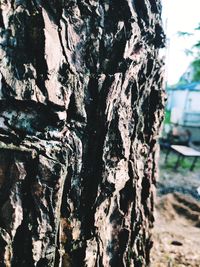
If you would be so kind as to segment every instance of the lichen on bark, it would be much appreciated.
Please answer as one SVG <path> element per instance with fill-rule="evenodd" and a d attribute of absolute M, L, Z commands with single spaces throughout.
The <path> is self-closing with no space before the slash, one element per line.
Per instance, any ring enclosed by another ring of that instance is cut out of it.
<path fill-rule="evenodd" d="M 157 141 L 162 120 L 165 94 L 163 89 L 162 62 L 159 57 L 159 50 L 164 44 L 164 37 L 161 20 L 161 4 L 159 0 L 139 0 L 135 1 L 123 0 L 94 0 L 88 1 L 76 0 L 60 1 L 20 0 L 16 1 L 2 0 L 0 4 L 0 260 L 1 266 L 23 267 L 110 266 L 147 266 L 149 262 L 149 255 L 152 244 L 151 233 L 154 218 L 153 213 L 154 191 L 157 173 L 156 159 Z"/>

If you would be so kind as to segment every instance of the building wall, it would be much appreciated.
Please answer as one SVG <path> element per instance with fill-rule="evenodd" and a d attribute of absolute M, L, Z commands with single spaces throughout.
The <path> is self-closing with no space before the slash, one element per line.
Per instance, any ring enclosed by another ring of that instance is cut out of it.
<path fill-rule="evenodd" d="M 195 112 L 199 111 L 200 113 L 200 92 L 194 91 L 190 92 L 189 93 L 188 98 L 189 110 L 192 111 L 197 111 Z"/>
<path fill-rule="evenodd" d="M 191 118 L 191 119 L 195 117 L 198 121 L 198 113 L 200 113 L 200 92 L 194 91 L 184 90 L 176 90 L 174 91 L 170 90 L 169 92 L 168 90 L 168 95 L 167 110 L 171 110 L 171 122 L 183 124 L 185 116 L 185 112 L 187 112 L 187 118 Z M 194 121 L 190 123 L 194 126 Z M 188 122 L 187 120 L 187 124 L 190 124 L 189 120 Z"/>

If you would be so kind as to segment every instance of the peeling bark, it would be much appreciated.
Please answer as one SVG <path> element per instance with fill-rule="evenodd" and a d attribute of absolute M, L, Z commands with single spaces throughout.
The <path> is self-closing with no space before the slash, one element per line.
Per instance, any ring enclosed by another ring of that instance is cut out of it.
<path fill-rule="evenodd" d="M 157 169 L 155 159 L 157 148 L 156 142 L 163 117 L 164 96 L 162 77 L 162 63 L 158 56 L 159 48 L 163 47 L 164 37 L 161 24 L 161 5 L 159 0 L 126 0 L 92 1 L 72 0 L 65 1 L 17 0 L 2 0 L 0 4 L 0 232 L 0 266 L 24 267 L 111 266 L 115 267 L 130 266 L 145 266 L 149 264 L 149 255 L 152 244 L 151 233 L 153 222 L 153 193 L 156 181 Z"/>

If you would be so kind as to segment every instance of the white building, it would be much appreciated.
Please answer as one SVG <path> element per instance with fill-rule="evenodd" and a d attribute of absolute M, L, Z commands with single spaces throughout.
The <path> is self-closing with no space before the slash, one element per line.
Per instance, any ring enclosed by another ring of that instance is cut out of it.
<path fill-rule="evenodd" d="M 168 95 L 167 110 L 171 112 L 170 118 L 170 122 L 172 123 L 176 123 L 188 129 L 192 132 L 193 140 L 196 141 L 200 141 L 200 82 L 193 82 L 195 83 L 191 83 L 183 85 L 178 85 L 175 87 L 168 88 L 167 91 Z"/>
<path fill-rule="evenodd" d="M 167 110 L 171 110 L 171 122 L 174 123 L 178 123 L 179 125 L 186 126 L 191 126 L 200 127 L 200 81 L 199 83 L 195 82 L 197 83 L 192 83 L 184 85 L 180 85 L 176 87 L 167 89 L 168 95 Z"/>

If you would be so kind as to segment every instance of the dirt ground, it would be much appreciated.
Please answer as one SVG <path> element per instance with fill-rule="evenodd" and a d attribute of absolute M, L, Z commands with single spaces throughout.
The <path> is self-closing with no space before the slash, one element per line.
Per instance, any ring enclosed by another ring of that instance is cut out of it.
<path fill-rule="evenodd" d="M 152 267 L 200 267 L 200 166 L 198 163 L 196 168 L 193 172 L 189 171 L 190 162 L 186 162 L 175 173 L 172 168 L 176 159 L 173 154 L 169 166 L 164 163 L 164 156 L 161 152 L 160 165 L 160 179 L 158 183 L 158 192 L 155 216 L 155 226 L 153 231 L 154 245 L 152 252 Z"/>

